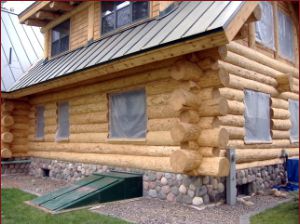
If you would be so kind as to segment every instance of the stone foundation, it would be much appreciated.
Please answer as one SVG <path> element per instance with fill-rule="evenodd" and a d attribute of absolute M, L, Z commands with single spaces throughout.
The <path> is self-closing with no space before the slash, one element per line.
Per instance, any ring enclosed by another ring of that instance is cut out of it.
<path fill-rule="evenodd" d="M 1 164 L 1 173 L 4 174 L 28 174 L 29 172 L 30 163 L 18 163 L 18 161 L 27 160 L 27 158 L 14 158 L 14 160 L 7 160 L 2 162 L 9 162 L 9 164 Z"/>
<path fill-rule="evenodd" d="M 204 176 L 206 177 L 193 177 L 180 174 L 168 173 L 131 169 L 118 168 L 93 164 L 86 164 L 35 158 L 33 158 L 30 166 L 30 174 L 34 176 L 41 176 L 45 175 L 45 169 L 49 171 L 49 178 L 60 179 L 71 181 L 78 180 L 95 172 L 107 172 L 113 170 L 139 173 L 143 174 L 144 196 L 147 196 L 164 200 L 186 204 L 192 204 L 197 205 L 213 203 L 223 201 L 225 200 L 225 177 L 219 178 Z M 237 171 L 237 185 L 248 184 L 249 189 L 249 193 L 254 193 L 264 190 L 282 182 L 285 179 L 283 165 L 275 165 L 261 168 L 253 168 Z"/>

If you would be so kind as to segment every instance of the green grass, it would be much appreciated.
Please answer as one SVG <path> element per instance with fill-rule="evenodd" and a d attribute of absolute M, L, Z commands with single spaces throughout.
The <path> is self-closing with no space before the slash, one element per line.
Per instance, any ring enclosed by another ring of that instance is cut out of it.
<path fill-rule="evenodd" d="M 17 189 L 2 189 L 2 223 L 7 224 L 123 224 L 128 223 L 121 220 L 98 214 L 85 210 L 81 210 L 55 215 L 48 214 L 42 211 L 28 205 L 24 204 L 24 201 L 29 201 L 36 197 L 36 196 L 23 192 Z"/>
<path fill-rule="evenodd" d="M 275 207 L 276 208 L 269 209 L 252 217 L 251 218 L 251 224 L 298 224 L 299 215 L 298 212 L 298 201 L 292 201 L 280 205 Z"/>

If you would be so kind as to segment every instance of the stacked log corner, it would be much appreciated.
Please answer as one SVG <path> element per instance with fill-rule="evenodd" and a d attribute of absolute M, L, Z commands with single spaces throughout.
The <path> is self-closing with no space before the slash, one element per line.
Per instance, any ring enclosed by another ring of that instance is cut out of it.
<path fill-rule="evenodd" d="M 217 88 L 220 83 L 218 72 L 204 66 L 210 63 L 209 59 L 203 60 L 203 66 L 199 66 L 197 59 L 192 61 L 185 60 L 179 61 L 174 65 L 171 71 L 171 77 L 180 82 L 179 88 L 174 90 L 170 98 L 170 104 L 174 110 L 179 112 L 179 119 L 175 125 L 171 128 L 171 136 L 174 142 L 180 144 L 180 148 L 171 154 L 170 162 L 172 169 L 176 172 L 189 174 L 190 175 L 227 176 L 229 171 L 229 161 L 224 157 L 219 157 L 220 149 L 226 146 L 229 139 L 229 135 L 226 129 L 220 127 L 217 123 L 217 114 L 226 112 L 227 106 L 225 98 L 223 98 Z"/>
<path fill-rule="evenodd" d="M 28 139 L 29 121 L 28 116 L 30 107 L 28 103 L 24 101 L 8 101 L 6 100 L 1 103 L 1 158 L 22 157 L 27 156 L 28 148 Z"/>

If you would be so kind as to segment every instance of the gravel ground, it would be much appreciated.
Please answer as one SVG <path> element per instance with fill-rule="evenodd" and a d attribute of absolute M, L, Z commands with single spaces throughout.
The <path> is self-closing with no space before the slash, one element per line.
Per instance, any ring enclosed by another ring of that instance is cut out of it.
<path fill-rule="evenodd" d="M 261 195 L 251 197 L 250 201 L 254 202 L 254 206 L 249 207 L 244 205 L 239 202 L 234 206 L 223 205 L 215 206 L 208 206 L 196 209 L 190 206 L 186 206 L 179 204 L 163 201 L 158 199 L 142 198 L 102 204 L 91 210 L 102 214 L 120 218 L 134 223 L 147 224 L 240 224 L 248 223 L 247 222 L 249 214 L 254 214 L 288 200 L 288 199 L 274 197 L 269 195 Z M 52 180 L 48 178 L 38 178 L 27 175 L 10 175 L 6 176 L 2 175 L 2 181 L 1 188 L 17 188 L 38 195 L 50 192 L 58 188 L 66 186 L 71 183 L 58 180 Z"/>
<path fill-rule="evenodd" d="M 116 202 L 108 203 L 101 205 L 93 211 L 108 215 L 121 218 L 135 223 L 146 224 L 220 224 L 234 224 L 245 223 L 245 216 L 250 213 L 253 214 L 265 210 L 265 209 L 276 205 L 287 200 L 282 198 L 276 198 L 272 196 L 252 196 L 250 200 L 254 203 L 254 206 L 250 207 L 244 205 L 238 202 L 235 206 L 222 205 L 213 207 L 207 207 L 202 210 L 198 210 L 189 206 L 174 204 L 156 199 L 142 198 L 134 201 Z M 242 222 L 239 221 L 242 217 Z"/>
<path fill-rule="evenodd" d="M 37 195 L 41 195 L 47 193 L 48 193 L 54 190 L 68 185 L 69 183 L 66 182 L 61 180 L 52 180 L 48 178 L 40 178 L 22 174 L 17 174 L 15 175 L 2 175 L 1 178 L 1 188 L 18 188 L 24 191 Z"/>

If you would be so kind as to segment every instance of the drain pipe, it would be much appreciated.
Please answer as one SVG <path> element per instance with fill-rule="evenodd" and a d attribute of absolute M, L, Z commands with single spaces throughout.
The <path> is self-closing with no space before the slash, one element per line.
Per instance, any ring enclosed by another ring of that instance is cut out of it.
<path fill-rule="evenodd" d="M 235 149 L 233 148 L 228 148 L 226 152 L 226 155 L 230 163 L 229 174 L 226 178 L 226 203 L 229 205 L 235 205 L 236 203 L 237 198 L 236 179 L 236 158 Z"/>

